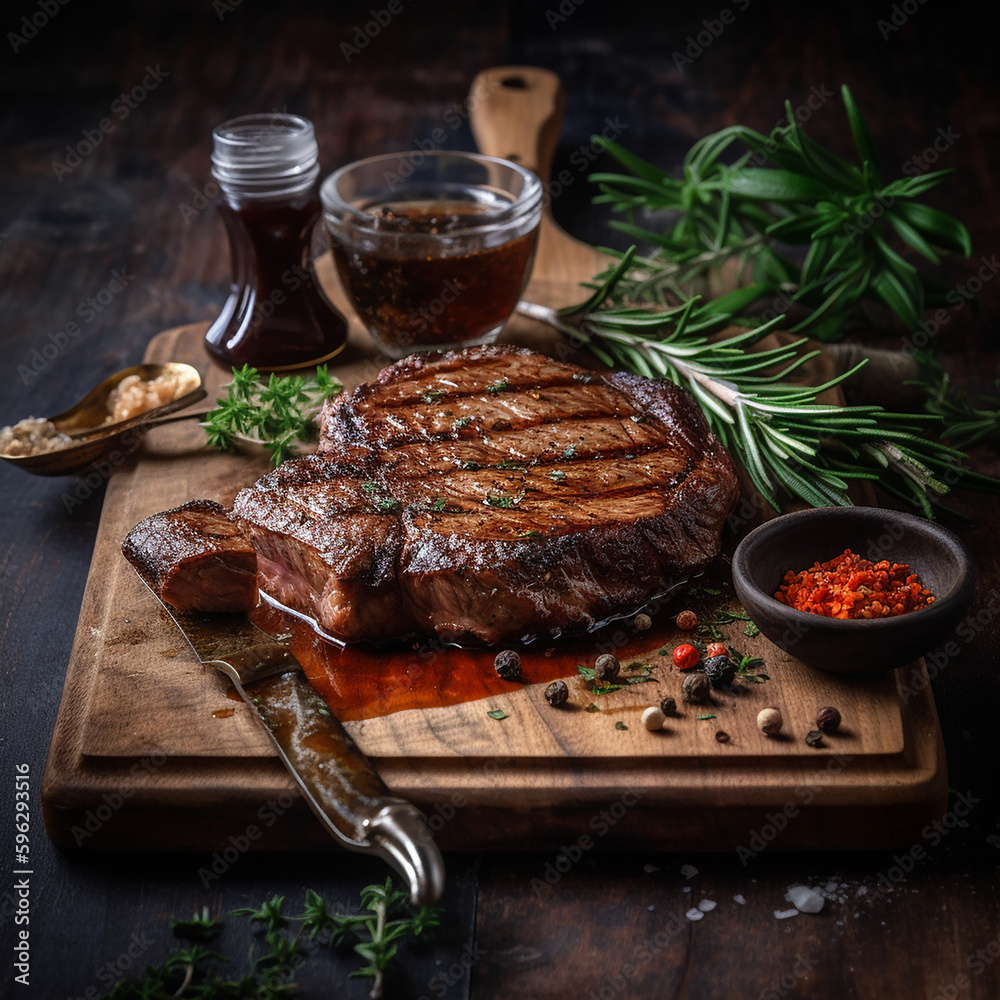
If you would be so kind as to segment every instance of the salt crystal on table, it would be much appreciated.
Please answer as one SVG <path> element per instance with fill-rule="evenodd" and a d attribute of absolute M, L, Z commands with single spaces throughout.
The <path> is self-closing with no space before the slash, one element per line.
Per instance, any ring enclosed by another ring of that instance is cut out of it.
<path fill-rule="evenodd" d="M 689 886 L 685 886 L 681 889 L 683 893 L 690 893 L 691 891 L 691 887 Z"/>
<path fill-rule="evenodd" d="M 737 894 L 733 896 L 734 901 L 741 905 L 745 905 L 746 901 L 742 894 Z"/>
<path fill-rule="evenodd" d="M 802 913 L 818 913 L 824 907 L 824 898 L 816 891 L 805 885 L 793 885 L 788 888 L 785 898 Z"/>
<path fill-rule="evenodd" d="M 798 915 L 799 911 L 794 908 L 786 910 L 775 910 L 774 913 L 775 918 L 780 920 L 792 917 Z"/>
<path fill-rule="evenodd" d="M 691 865 L 684 865 L 681 869 L 681 874 L 687 879 L 692 878 L 698 874 L 699 870 L 695 867 Z"/>
<path fill-rule="evenodd" d="M 643 871 L 648 874 L 654 873 L 662 870 L 656 866 L 652 864 L 645 864 Z"/>
<path fill-rule="evenodd" d="M 687 911 L 686 918 L 692 921 L 697 921 L 703 919 L 704 913 L 700 910 L 696 908 L 692 908 Z"/>
<path fill-rule="evenodd" d="M 718 906 L 715 901 L 707 899 L 701 899 L 698 904 L 698 909 L 704 912 L 709 912 Z"/>

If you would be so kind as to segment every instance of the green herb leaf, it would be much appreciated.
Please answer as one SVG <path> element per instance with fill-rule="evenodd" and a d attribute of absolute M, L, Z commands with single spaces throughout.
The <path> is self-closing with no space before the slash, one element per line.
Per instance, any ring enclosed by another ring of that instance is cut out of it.
<path fill-rule="evenodd" d="M 240 369 L 233 369 L 233 381 L 226 386 L 226 395 L 217 399 L 218 407 L 208 413 L 200 425 L 205 429 L 209 446 L 225 450 L 232 449 L 241 438 L 259 442 L 271 451 L 274 465 L 278 465 L 293 453 L 296 443 L 313 440 L 317 433 L 313 420 L 325 400 L 341 393 L 342 385 L 330 376 L 325 365 L 318 367 L 314 377 L 308 381 L 299 375 L 281 376 L 272 373 L 265 385 L 257 369 L 245 365 Z"/>
<path fill-rule="evenodd" d="M 706 714 L 704 715 L 700 715 L 696 717 L 697 720 L 702 721 L 706 720 L 715 719 L 717 716 L 713 714 Z"/>
<path fill-rule="evenodd" d="M 615 724 L 615 729 L 621 731 L 628 731 L 628 726 L 623 722 L 619 720 Z"/>
<path fill-rule="evenodd" d="M 508 713 L 500 709 L 489 710 L 486 714 L 490 718 L 499 721 L 503 720 L 509 717 Z"/>

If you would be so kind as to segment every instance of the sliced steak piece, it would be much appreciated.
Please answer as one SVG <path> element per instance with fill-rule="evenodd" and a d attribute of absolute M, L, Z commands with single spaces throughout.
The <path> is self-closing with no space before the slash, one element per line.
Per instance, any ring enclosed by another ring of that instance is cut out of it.
<path fill-rule="evenodd" d="M 176 508 L 151 515 L 135 526 L 126 537 L 122 546 L 123 553 L 145 581 L 168 604 L 180 611 L 239 612 L 252 610 L 258 602 L 257 559 L 255 551 L 236 523 L 229 519 L 222 505 L 210 500 L 194 500 Z"/>
<path fill-rule="evenodd" d="M 232 514 L 257 549 L 259 570 L 267 593 L 286 606 L 315 618 L 323 629 L 347 641 L 409 634 L 417 628 L 404 607 L 397 577 L 398 554 L 401 544 L 400 505 L 379 481 L 356 466 L 312 456 L 286 462 L 236 497 Z"/>
<path fill-rule="evenodd" d="M 319 456 L 289 463 L 237 497 L 234 515 L 258 546 L 265 589 L 284 603 L 314 615 L 326 630 L 348 639 L 383 639 L 418 631 L 456 642 L 496 642 L 587 627 L 616 614 L 625 614 L 704 567 L 718 554 L 722 525 L 739 492 L 734 469 L 690 394 L 674 384 L 621 373 L 601 375 L 515 347 L 481 347 L 443 354 L 410 356 L 324 408 Z"/>

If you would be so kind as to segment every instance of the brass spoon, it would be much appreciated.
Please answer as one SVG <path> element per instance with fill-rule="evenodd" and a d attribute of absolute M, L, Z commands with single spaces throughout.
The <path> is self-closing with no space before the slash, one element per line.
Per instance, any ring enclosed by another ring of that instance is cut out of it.
<path fill-rule="evenodd" d="M 137 435 L 158 424 L 201 416 L 205 413 L 196 413 L 168 416 L 204 398 L 207 394 L 198 371 L 190 365 L 178 363 L 136 365 L 123 369 L 104 380 L 73 407 L 49 419 L 57 431 L 74 438 L 74 443 L 61 449 L 20 456 L 0 455 L 6 461 L 33 474 L 48 476 L 67 475 L 79 472 L 105 457 L 118 448 L 132 448 Z M 127 419 L 113 423 L 104 423 L 109 414 L 108 401 L 111 392 L 129 375 L 137 375 L 145 382 L 166 374 L 180 375 L 191 389 L 169 402 Z"/>

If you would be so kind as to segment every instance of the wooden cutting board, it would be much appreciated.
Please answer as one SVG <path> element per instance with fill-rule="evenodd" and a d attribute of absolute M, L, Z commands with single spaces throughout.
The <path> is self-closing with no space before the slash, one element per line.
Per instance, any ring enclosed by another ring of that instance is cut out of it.
<path fill-rule="evenodd" d="M 293 651 L 329 686 L 331 702 L 392 790 L 424 807 L 442 849 L 554 849 L 584 842 L 663 848 L 877 848 L 909 843 L 946 805 L 945 763 L 936 714 L 922 664 L 880 676 L 843 678 L 814 672 L 735 621 L 720 629 L 731 645 L 764 658 L 767 683 L 742 683 L 704 707 L 685 706 L 664 732 L 648 733 L 638 721 L 642 709 L 669 694 L 680 700 L 681 676 L 669 666 L 669 652 L 681 637 L 672 624 L 678 603 L 653 608 L 654 627 L 642 632 L 626 620 L 595 639 L 530 648 L 524 656 L 527 685 L 506 684 L 495 677 L 490 653 L 465 653 L 424 645 L 388 653 L 354 650 L 332 653 L 303 627 L 272 612 L 261 619 L 271 630 L 291 632 Z M 115 849 L 292 849 L 334 846 L 307 809 L 244 705 L 228 697 L 225 679 L 199 663 L 119 553 L 122 537 L 149 513 L 204 496 L 226 503 L 267 469 L 266 457 L 211 453 L 194 423 L 157 427 L 111 475 L 42 789 L 46 830 L 61 845 Z M 547 175 L 562 114 L 561 88 L 553 74 L 523 66 L 487 70 L 473 84 L 474 130 L 483 151 L 517 158 Z M 557 229 L 547 212 L 528 300 L 561 306 L 581 296 L 577 284 L 604 266 L 600 254 Z M 211 394 L 226 379 L 201 349 L 204 324 L 162 332 L 149 344 L 145 361 L 187 361 L 199 369 Z M 595 696 L 574 667 L 592 660 L 613 645 L 624 663 L 647 664 L 655 681 Z M 348 346 L 333 370 L 350 387 L 373 376 L 384 363 L 354 320 Z M 561 338 L 540 325 L 515 316 L 502 339 L 565 356 Z M 802 741 L 821 705 L 836 705 L 844 715 L 843 731 L 816 751 Z M 782 708 L 788 738 L 767 740 L 754 725 L 758 710 L 771 704 Z M 555 711 L 542 697 L 546 681 L 563 672 L 571 691 L 570 707 Z M 738 610 L 715 585 L 700 582 L 700 596 L 685 601 Z M 319 262 L 319 276 L 333 298 L 344 303 L 328 257 Z M 376 693 L 361 711 L 350 697 L 360 678 Z"/>

